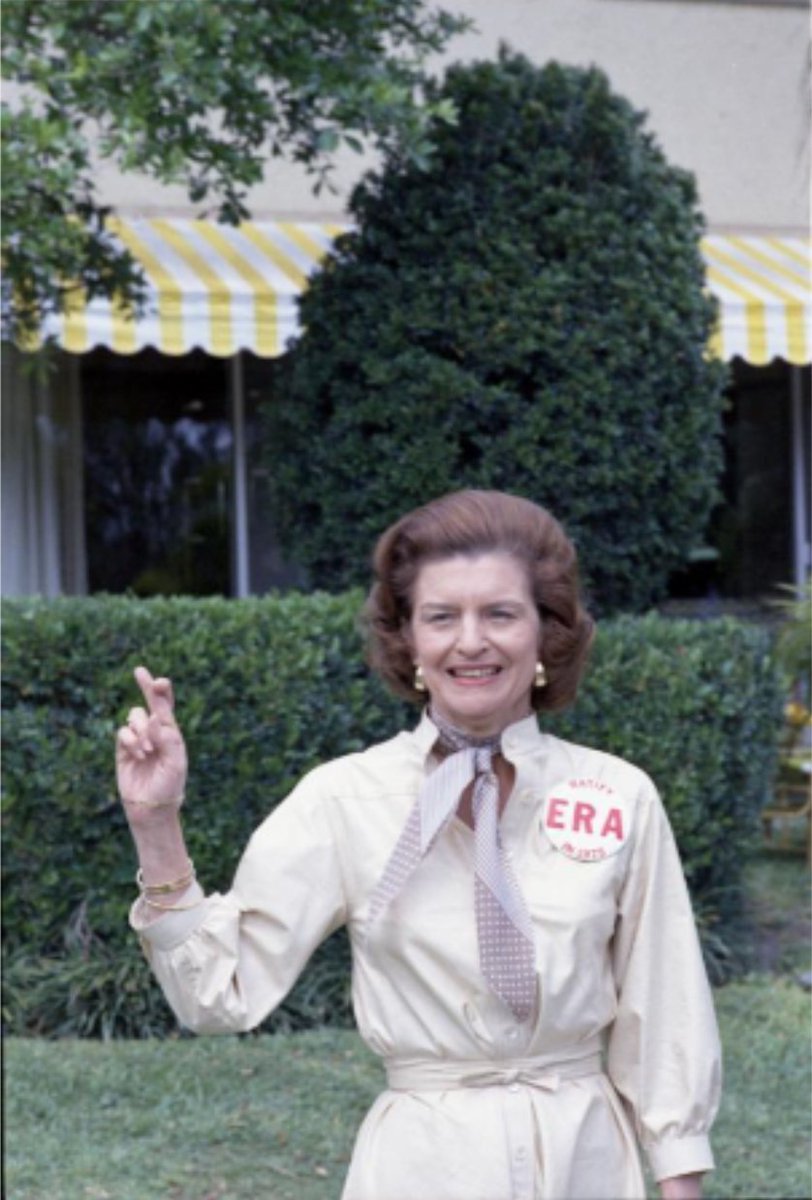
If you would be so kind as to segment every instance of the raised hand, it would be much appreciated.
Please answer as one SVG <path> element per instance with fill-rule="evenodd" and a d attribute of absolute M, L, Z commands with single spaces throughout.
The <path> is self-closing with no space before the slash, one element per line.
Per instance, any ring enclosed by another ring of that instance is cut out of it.
<path fill-rule="evenodd" d="M 136 707 L 130 710 L 126 724 L 118 730 L 116 741 L 116 764 L 118 788 L 130 821 L 149 819 L 149 814 L 158 809 L 178 810 L 182 802 L 187 772 L 187 758 L 185 744 L 174 717 L 174 702 L 171 682 L 166 678 L 154 678 L 144 666 L 138 666 L 134 673 L 147 707 Z"/>

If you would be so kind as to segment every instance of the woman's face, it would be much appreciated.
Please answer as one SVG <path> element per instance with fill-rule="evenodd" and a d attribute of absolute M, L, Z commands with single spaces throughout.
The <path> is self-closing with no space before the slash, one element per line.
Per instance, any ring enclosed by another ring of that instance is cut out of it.
<path fill-rule="evenodd" d="M 457 555 L 422 565 L 414 585 L 410 638 L 414 662 L 421 667 L 433 708 L 450 723 L 475 735 L 494 734 L 531 712 L 530 698 L 541 639 L 541 624 L 524 565 L 508 552 L 491 552 L 473 555 Z"/>

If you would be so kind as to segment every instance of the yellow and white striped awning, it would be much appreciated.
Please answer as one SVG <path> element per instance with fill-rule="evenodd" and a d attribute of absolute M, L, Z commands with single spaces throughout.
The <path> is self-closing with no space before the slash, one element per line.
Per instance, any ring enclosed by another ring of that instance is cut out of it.
<path fill-rule="evenodd" d="M 110 301 L 97 298 L 87 303 L 80 294 L 72 298 L 67 312 L 46 322 L 44 329 L 67 351 L 80 354 L 99 346 L 127 355 L 151 346 L 168 355 L 182 355 L 198 347 L 217 357 L 228 357 L 244 349 L 266 359 L 285 353 L 288 341 L 300 331 L 297 300 L 343 227 L 332 224 L 273 222 L 248 222 L 234 227 L 209 220 L 167 219 L 108 219 L 108 229 L 127 247 L 144 270 L 148 286 L 146 308 L 136 320 Z"/>
<path fill-rule="evenodd" d="M 712 351 L 726 361 L 738 356 L 755 365 L 763 365 L 778 357 L 798 366 L 812 361 L 812 259 L 809 239 L 788 237 L 712 235 L 703 239 L 702 247 L 708 287 L 720 302 L 719 324 L 711 344 Z"/>
<path fill-rule="evenodd" d="M 282 354 L 300 330 L 297 299 L 344 226 L 310 223 L 250 222 L 234 227 L 197 219 L 117 219 L 108 222 L 110 230 L 127 246 L 144 269 L 149 287 L 146 311 L 135 321 L 113 303 L 99 298 L 87 303 L 77 295 L 65 315 L 48 320 L 44 328 L 68 351 L 81 354 L 100 345 L 125 355 L 151 346 L 168 355 L 181 355 L 197 347 L 222 358 L 246 349 L 265 359 Z M 710 349 L 726 361 L 738 355 L 754 365 L 767 363 L 777 356 L 799 366 L 812 359 L 812 303 L 810 297 L 810 244 L 808 238 L 709 235 L 702 241 L 708 288 L 720 302 L 719 322 Z"/>

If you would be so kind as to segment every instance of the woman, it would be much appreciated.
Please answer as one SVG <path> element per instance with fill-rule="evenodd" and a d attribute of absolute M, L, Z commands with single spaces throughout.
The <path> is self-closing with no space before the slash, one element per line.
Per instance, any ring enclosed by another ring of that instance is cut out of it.
<path fill-rule="evenodd" d="M 615 1200 L 646 1195 L 636 1145 L 642 1143 L 665 1200 L 695 1200 L 712 1161 L 707 1136 L 719 1100 L 718 1042 L 712 1004 L 675 844 L 654 785 L 639 769 L 617 758 L 540 733 L 533 710 L 558 709 L 573 701 L 592 635 L 592 622 L 579 603 L 575 551 L 556 520 L 530 502 L 494 491 L 452 493 L 406 515 L 383 535 L 374 554 L 376 580 L 365 609 L 371 663 L 396 692 L 427 705 L 417 729 L 313 770 L 253 834 L 228 894 L 203 896 L 186 852 L 178 816 L 186 778 L 186 756 L 174 718 L 170 682 L 136 670 L 147 707 L 133 709 L 117 743 L 119 786 L 139 854 L 141 895 L 131 914 L 153 968 L 181 1023 L 204 1033 L 254 1028 L 283 999 L 318 942 L 346 922 L 353 949 L 353 1003 L 361 1036 L 385 1061 L 389 1084 L 362 1124 L 346 1183 L 344 1200 Z"/>

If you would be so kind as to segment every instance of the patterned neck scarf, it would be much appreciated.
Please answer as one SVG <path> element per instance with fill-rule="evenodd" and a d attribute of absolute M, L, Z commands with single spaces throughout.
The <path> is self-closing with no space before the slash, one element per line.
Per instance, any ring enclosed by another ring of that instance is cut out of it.
<path fill-rule="evenodd" d="M 439 733 L 439 746 L 449 754 L 426 780 L 370 900 L 370 924 L 391 903 L 455 814 L 464 788 L 474 779 L 472 802 L 475 834 L 475 868 L 474 895 L 481 969 L 490 989 L 511 1009 L 518 1021 L 528 1021 L 535 1011 L 537 991 L 533 931 L 524 900 L 501 844 L 499 825 L 499 787 L 491 759 L 500 749 L 500 736 L 475 738 L 451 725 L 431 711 L 430 716 Z"/>

